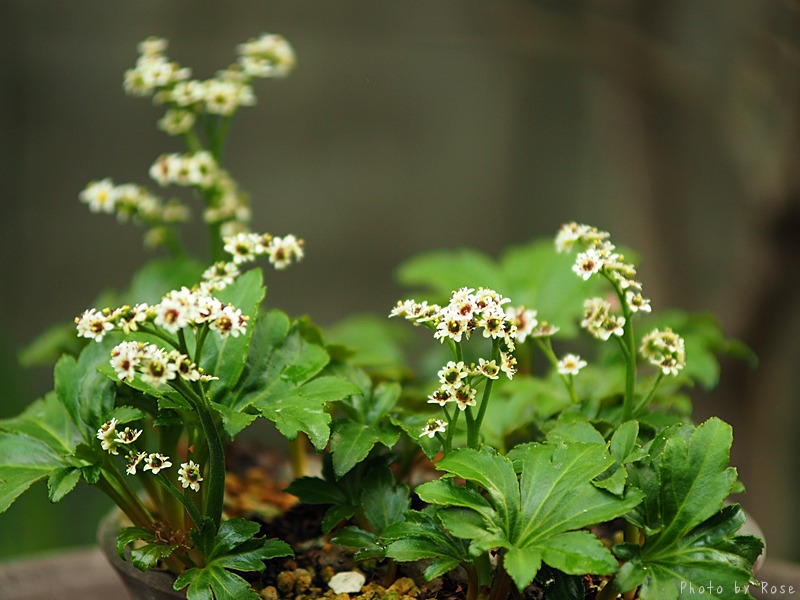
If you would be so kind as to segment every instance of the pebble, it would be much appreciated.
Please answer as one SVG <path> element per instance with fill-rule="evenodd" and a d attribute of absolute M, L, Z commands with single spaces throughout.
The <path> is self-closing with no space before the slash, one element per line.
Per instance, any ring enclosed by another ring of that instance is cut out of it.
<path fill-rule="evenodd" d="M 357 571 L 339 572 L 332 577 L 328 583 L 329 587 L 337 594 L 344 593 L 359 593 L 365 582 L 365 576 Z"/>

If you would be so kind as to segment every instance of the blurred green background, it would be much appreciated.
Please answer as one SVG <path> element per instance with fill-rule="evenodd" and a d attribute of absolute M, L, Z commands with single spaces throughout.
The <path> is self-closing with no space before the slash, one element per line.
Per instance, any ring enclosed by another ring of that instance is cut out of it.
<path fill-rule="evenodd" d="M 254 229 L 280 234 L 290 231 L 307 239 L 307 259 L 296 269 L 271 275 L 268 301 L 295 315 L 307 313 L 327 325 L 359 310 L 384 315 L 402 293 L 391 278 L 398 264 L 420 250 L 472 246 L 496 256 L 504 247 L 554 233 L 564 221 L 588 222 L 610 231 L 614 240 L 642 252 L 641 277 L 656 309 L 675 306 L 718 313 L 728 333 L 749 343 L 762 358 L 757 372 L 731 362 L 717 391 L 695 397 L 698 420 L 715 413 L 735 425 L 734 461 L 749 491 L 743 502 L 766 532 L 770 555 L 800 560 L 797 474 L 800 470 L 799 284 L 800 4 L 793 1 L 742 0 L 470 1 L 244 0 L 224 3 L 207 0 L 90 0 L 66 3 L 6 0 L 0 4 L 0 166 L 2 200 L 0 282 L 0 418 L 13 415 L 53 384 L 48 369 L 20 370 L 15 355 L 44 328 L 82 312 L 104 286 L 120 288 L 149 253 L 142 247 L 140 230 L 88 212 L 76 196 L 91 178 L 147 184 L 147 168 L 160 153 L 180 148 L 154 127 L 160 111 L 145 100 L 124 96 L 121 75 L 136 59 L 136 43 L 150 35 L 168 37 L 171 56 L 205 78 L 234 60 L 236 44 L 262 32 L 278 32 L 290 39 L 298 54 L 298 68 L 288 80 L 257 82 L 258 105 L 236 116 L 226 164 L 253 197 Z M 52 508 L 40 484 L 0 518 L 0 561 L 70 544 L 91 544 L 97 515 L 109 506 L 94 490 L 81 490 Z"/>

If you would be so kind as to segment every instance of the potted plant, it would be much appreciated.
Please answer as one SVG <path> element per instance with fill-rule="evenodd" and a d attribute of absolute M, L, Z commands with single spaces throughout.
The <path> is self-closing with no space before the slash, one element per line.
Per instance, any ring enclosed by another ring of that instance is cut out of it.
<path fill-rule="evenodd" d="M 369 597 L 519 598 L 528 593 L 548 598 L 670 598 L 708 594 L 729 598 L 749 597 L 753 566 L 764 546 L 759 538 L 739 533 L 746 515 L 728 496 L 744 490 L 729 462 L 732 428 L 717 418 L 694 425 L 685 387 L 716 383 L 718 352 L 745 350 L 724 337 L 713 318 L 677 312 L 653 315 L 634 265 L 603 230 L 574 223 L 563 226 L 554 239 L 513 248 L 497 261 L 474 252 L 435 253 L 411 259 L 400 271 L 400 280 L 427 295 L 399 302 L 390 315 L 429 331 L 435 341 L 411 363 L 396 322 L 361 316 L 324 331 L 309 321 L 266 306 L 261 260 L 280 270 L 303 258 L 304 243 L 295 237 L 250 233 L 247 196 L 222 164 L 222 153 L 233 114 L 254 101 L 253 79 L 286 76 L 294 64 L 294 52 L 283 37 L 266 34 L 240 45 L 237 64 L 202 82 L 166 56 L 166 41 L 153 38 L 141 43 L 138 64 L 124 75 L 128 93 L 151 97 L 166 109 L 158 127 L 185 141 L 187 152 L 164 154 L 154 162 L 149 175 L 160 185 L 189 187 L 201 201 L 211 249 L 206 262 L 187 257 L 176 227 L 189 216 L 181 200 L 164 201 L 144 187 L 104 179 L 90 183 L 79 196 L 92 209 L 146 225 L 146 242 L 166 249 L 170 258 L 144 265 L 127 290 L 77 315 L 66 345 L 58 334 L 45 337 L 36 351 L 63 353 L 54 367 L 54 390 L 17 417 L 0 421 L 0 512 L 37 480 L 47 479 L 50 500 L 57 502 L 83 481 L 108 494 L 128 522 L 114 525 L 115 553 L 139 570 L 165 572 L 166 590 L 199 599 L 294 598 L 353 593 Z M 291 530 L 226 508 L 226 443 L 257 420 L 268 420 L 289 440 L 294 479 L 287 489 L 317 516 L 311 540 L 290 544 L 270 532 Z M 307 473 L 308 440 L 323 460 L 319 476 Z"/>

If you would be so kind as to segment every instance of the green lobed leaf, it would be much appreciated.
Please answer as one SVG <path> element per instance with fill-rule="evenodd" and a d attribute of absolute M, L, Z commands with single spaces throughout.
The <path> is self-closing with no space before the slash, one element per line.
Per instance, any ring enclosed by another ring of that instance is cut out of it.
<path fill-rule="evenodd" d="M 542 553 L 540 549 L 536 548 L 510 548 L 505 554 L 503 560 L 503 566 L 519 589 L 522 590 L 533 580 L 540 568 L 542 563 Z"/>
<path fill-rule="evenodd" d="M 128 545 L 136 541 L 154 542 L 156 538 L 152 530 L 139 527 L 125 527 L 120 530 L 115 542 L 115 548 L 117 553 L 120 558 L 125 559 L 125 550 Z"/>
<path fill-rule="evenodd" d="M 258 600 L 259 596 L 245 579 L 229 570 L 244 571 L 263 571 L 265 567 L 264 561 L 278 557 L 293 555 L 291 548 L 284 541 L 254 537 L 260 528 L 258 524 L 242 518 L 234 518 L 223 522 L 218 531 L 214 535 L 212 525 L 208 520 L 197 530 L 193 531 L 192 537 L 199 550 L 205 551 L 206 564 L 201 568 L 192 568 L 179 575 L 174 584 L 174 590 L 180 590 L 187 587 L 187 599 L 245 600 L 249 599 Z"/>
<path fill-rule="evenodd" d="M 653 442 L 650 449 L 652 463 L 634 465 L 631 469 L 631 481 L 640 486 L 648 495 L 645 505 L 635 512 L 631 521 L 641 529 L 645 537 L 642 547 L 630 544 L 615 547 L 615 553 L 627 561 L 622 565 L 617 581 L 618 588 L 624 592 L 642 586 L 639 593 L 642 600 L 654 600 L 660 598 L 708 594 L 708 589 L 700 593 L 699 588 L 713 581 L 715 597 L 728 598 L 752 597 L 740 591 L 751 579 L 753 563 L 763 548 L 762 541 L 752 536 L 735 535 L 744 523 L 745 515 L 738 505 L 723 506 L 723 501 L 733 487 L 736 474 L 727 464 L 732 438 L 730 426 L 713 417 L 698 427 L 685 426 L 673 427 L 663 431 Z"/>
<path fill-rule="evenodd" d="M 485 445 L 480 451 L 469 449 L 460 449 L 450 453 L 437 464 L 437 468 L 469 481 L 476 482 L 488 492 L 494 510 L 499 517 L 503 531 L 510 532 L 516 529 L 519 510 L 519 488 L 513 464 L 509 459 L 498 454 Z"/>
<path fill-rule="evenodd" d="M 329 424 L 331 420 L 330 414 L 325 409 L 327 403 L 339 400 L 348 395 L 358 392 L 358 388 L 346 379 L 334 376 L 319 377 L 301 385 L 288 389 L 281 395 L 269 398 L 256 397 L 251 404 L 266 418 L 273 421 L 281 433 L 289 439 L 294 439 L 300 431 L 305 432 L 316 449 L 321 450 L 327 445 L 330 434 Z"/>
<path fill-rule="evenodd" d="M 59 400 L 55 392 L 50 392 L 45 397 L 34 402 L 26 408 L 23 413 L 13 418 L 0 420 L 0 431 L 23 434 L 38 441 L 48 447 L 54 453 L 59 455 L 72 453 L 83 440 L 83 436 L 71 419 L 64 406 Z"/>
<path fill-rule="evenodd" d="M 74 467 L 63 467 L 50 473 L 47 484 L 49 500 L 55 504 L 74 489 L 81 477 L 81 469 Z"/>
<path fill-rule="evenodd" d="M 349 526 L 341 529 L 331 538 L 332 542 L 345 547 L 356 550 L 354 557 L 355 560 L 364 560 L 375 559 L 382 560 L 385 556 L 384 548 L 374 533 L 368 532 L 353 526 Z"/>
<path fill-rule="evenodd" d="M 368 369 L 373 372 L 389 375 L 400 375 L 409 372 L 403 348 L 414 336 L 403 323 L 389 321 L 384 317 L 372 315 L 358 315 L 337 323 L 326 330 L 326 337 L 329 343 L 343 346 L 352 350 L 352 356 L 347 360 L 350 364 Z"/>
<path fill-rule="evenodd" d="M 388 466 L 379 466 L 368 471 L 363 486 L 360 501 L 365 518 L 376 532 L 380 533 L 392 523 L 401 520 L 404 512 L 410 508 L 410 493 L 407 485 L 396 482 L 394 475 Z"/>
<path fill-rule="evenodd" d="M 183 286 L 189 287 L 199 281 L 206 266 L 197 260 L 186 258 L 174 258 L 172 259 L 154 259 L 138 269 L 131 281 L 129 288 L 123 295 L 121 303 L 133 304 L 143 302 L 150 304 L 157 304 L 169 291 L 179 289 Z"/>
<path fill-rule="evenodd" d="M 51 475 L 54 471 L 69 466 L 62 455 L 54 451 L 50 446 L 43 442 L 25 435 L 16 433 L 0 432 L 0 513 L 5 512 L 18 496 L 28 489 L 32 484 Z"/>
<path fill-rule="evenodd" d="M 381 537 L 387 542 L 386 555 L 400 562 L 407 562 L 425 559 L 436 559 L 425 569 L 424 576 L 429 580 L 442 575 L 462 565 L 471 563 L 472 559 L 463 543 L 449 535 L 439 520 L 430 514 L 411 510 L 405 513 L 404 520 L 389 525 L 383 532 Z"/>
<path fill-rule="evenodd" d="M 55 382 L 55 391 L 60 401 L 65 407 L 73 422 L 86 441 L 93 439 L 97 430 L 107 419 L 114 407 L 115 395 L 115 383 L 99 372 L 98 367 L 108 364 L 113 342 L 106 339 L 99 343 L 92 343 L 86 346 L 77 359 L 70 356 L 63 356 L 56 365 L 54 374 Z"/>
<path fill-rule="evenodd" d="M 442 480 L 421 485 L 417 490 L 422 500 L 473 511 L 481 519 L 465 518 L 450 509 L 442 511 L 442 519 L 453 534 L 470 536 L 474 551 L 485 551 L 497 546 L 504 547 L 509 561 L 508 571 L 521 591 L 535 576 L 541 561 L 568 574 L 606 574 L 615 572 L 617 564 L 610 552 L 591 533 L 581 530 L 598 522 L 609 521 L 626 513 L 641 501 L 641 494 L 631 489 L 621 498 L 597 488 L 592 481 L 608 468 L 612 461 L 604 443 L 589 443 L 560 440 L 554 443 L 525 445 L 514 452 L 514 460 L 497 455 L 490 451 L 459 450 L 449 455 L 436 466 L 486 490 L 490 506 L 472 496 L 470 488 L 458 488 Z M 514 463 L 521 476 L 517 482 Z"/>
<path fill-rule="evenodd" d="M 174 584 L 174 589 L 177 591 L 187 587 L 187 600 L 260 600 L 259 596 L 246 580 L 240 576 L 227 570 L 223 567 L 212 563 L 202 568 L 192 568 L 179 575 Z"/>
<path fill-rule="evenodd" d="M 665 526 L 653 541 L 655 547 L 669 544 L 718 511 L 736 479 L 736 470 L 729 466 L 730 449 L 732 444 L 732 428 L 718 418 L 712 418 L 696 428 L 688 441 L 679 434 L 668 438 L 658 462 L 661 485 L 660 505 L 662 518 Z"/>
<path fill-rule="evenodd" d="M 143 546 L 139 546 L 132 549 L 130 555 L 130 561 L 136 568 L 143 572 L 157 566 L 161 560 L 171 555 L 178 547 L 178 545 L 168 545 L 160 543 L 150 543 Z"/>
<path fill-rule="evenodd" d="M 336 475 L 340 477 L 366 458 L 374 446 L 379 442 L 386 446 L 391 448 L 400 436 L 400 430 L 392 425 L 385 429 L 376 426 L 345 420 L 340 420 L 333 423 L 331 429 L 330 450 Z"/>

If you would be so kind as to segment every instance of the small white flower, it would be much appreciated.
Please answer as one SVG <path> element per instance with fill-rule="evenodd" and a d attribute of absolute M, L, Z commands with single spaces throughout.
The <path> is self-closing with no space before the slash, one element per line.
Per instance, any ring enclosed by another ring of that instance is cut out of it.
<path fill-rule="evenodd" d="M 228 305 L 227 305 L 215 314 L 209 323 L 209 327 L 219 333 L 221 337 L 225 338 L 229 335 L 236 337 L 245 332 L 247 323 L 248 317 L 242 314 L 240 310 Z"/>
<path fill-rule="evenodd" d="M 168 297 L 161 301 L 155 308 L 155 313 L 154 324 L 172 333 L 176 333 L 181 329 L 185 328 L 189 323 L 187 305 L 179 300 Z"/>
<path fill-rule="evenodd" d="M 102 341 L 105 334 L 115 328 L 113 324 L 104 313 L 95 309 L 88 309 L 79 317 L 75 318 L 76 327 L 79 337 L 93 339 L 98 342 Z"/>
<path fill-rule="evenodd" d="M 469 370 L 467 369 L 462 361 L 457 362 L 453 361 L 449 361 L 438 373 L 439 380 L 443 388 L 453 390 L 461 386 L 463 382 L 469 375 Z"/>
<path fill-rule="evenodd" d="M 154 350 L 149 350 L 143 359 L 140 372 L 143 381 L 154 386 L 158 386 L 176 378 L 176 367 L 174 363 L 170 361 L 168 355 L 162 350 L 157 348 Z"/>
<path fill-rule="evenodd" d="M 500 367 L 501 371 L 505 373 L 508 379 L 512 379 L 516 371 L 517 361 L 515 357 L 509 353 L 501 352 L 501 363 Z"/>
<path fill-rule="evenodd" d="M 475 373 L 486 377 L 486 378 L 495 380 L 499 378 L 500 371 L 500 367 L 496 364 L 495 360 L 487 361 L 480 357 L 478 367 L 476 368 Z"/>
<path fill-rule="evenodd" d="M 289 266 L 292 262 L 299 262 L 304 257 L 303 245 L 304 241 L 297 239 L 294 235 L 290 234 L 283 237 L 277 237 L 272 238 L 267 248 L 268 258 L 269 262 L 273 264 L 276 269 L 282 270 Z"/>
<path fill-rule="evenodd" d="M 112 350 L 110 364 L 114 369 L 117 376 L 121 381 L 134 381 L 136 370 L 140 362 L 138 343 L 134 342 L 123 342 L 117 346 Z"/>
<path fill-rule="evenodd" d="M 128 444 L 132 443 L 138 439 L 142 432 L 141 430 L 133 429 L 129 427 L 125 427 L 125 429 L 116 433 L 115 442 L 119 444 Z"/>
<path fill-rule="evenodd" d="M 127 455 L 128 463 L 126 467 L 126 473 L 130 475 L 135 475 L 137 467 L 141 462 L 148 454 L 144 452 L 135 453 L 132 451 Z"/>
<path fill-rule="evenodd" d="M 418 437 L 422 437 L 427 436 L 432 439 L 438 433 L 446 433 L 446 422 L 442 420 L 438 419 L 430 419 L 424 427 L 423 426 L 422 432 Z"/>
<path fill-rule="evenodd" d="M 184 489 L 188 487 L 197 492 L 200 487 L 200 483 L 204 480 L 201 474 L 199 465 L 198 465 L 191 460 L 187 463 L 181 463 L 178 475 L 178 479 Z"/>
<path fill-rule="evenodd" d="M 555 240 L 556 251 L 560 253 L 571 251 L 575 243 L 581 240 L 583 236 L 590 228 L 586 225 L 580 225 L 572 221 L 571 223 L 563 225 L 557 234 Z"/>
<path fill-rule="evenodd" d="M 113 418 L 101 426 L 98 430 L 96 436 L 101 442 L 102 449 L 114 455 L 118 455 L 118 450 L 116 440 L 117 430 L 116 432 L 117 420 Z"/>
<path fill-rule="evenodd" d="M 677 375 L 686 364 L 685 343 L 683 339 L 669 328 L 665 328 L 663 331 L 656 329 L 644 336 L 640 349 L 643 356 L 653 365 L 657 367 L 666 375 Z"/>
<path fill-rule="evenodd" d="M 581 359 L 579 355 L 571 354 L 565 354 L 558 362 L 558 372 L 563 375 L 577 375 L 581 369 L 587 366 L 587 362 Z"/>
<path fill-rule="evenodd" d="M 626 303 L 632 312 L 651 312 L 650 300 L 643 297 L 640 292 L 629 291 L 626 292 Z"/>
<path fill-rule="evenodd" d="M 264 34 L 257 38 L 251 39 L 237 48 L 240 55 L 239 62 L 245 74 L 251 77 L 285 77 L 294 68 L 296 61 L 294 50 L 287 40 L 282 36 L 275 34 Z"/>
<path fill-rule="evenodd" d="M 441 387 L 427 397 L 429 398 L 428 403 L 433 403 L 437 404 L 442 407 L 453 400 L 451 388 L 447 387 Z"/>
<path fill-rule="evenodd" d="M 460 411 L 464 411 L 469 406 L 476 406 L 476 389 L 470 386 L 465 384 L 453 391 L 453 399 L 456 403 Z"/>
<path fill-rule="evenodd" d="M 79 197 L 81 201 L 87 204 L 92 212 L 98 212 L 113 213 L 118 196 L 117 190 L 109 177 L 102 180 L 90 182 L 86 188 L 80 193 Z"/>
<path fill-rule="evenodd" d="M 460 315 L 447 312 L 446 314 L 442 314 L 442 319 L 438 322 L 436 331 L 433 337 L 443 342 L 445 338 L 449 338 L 456 342 L 461 342 L 462 337 L 469 338 L 470 329 L 469 328 L 470 320 L 460 317 Z"/>
<path fill-rule="evenodd" d="M 577 255 L 575 264 L 573 266 L 573 271 L 585 280 L 587 280 L 594 274 L 600 271 L 603 266 L 603 260 L 600 254 L 597 250 L 591 248 L 586 251 Z"/>
<path fill-rule="evenodd" d="M 259 237 L 249 233 L 241 233 L 225 239 L 224 250 L 233 257 L 233 261 L 237 265 L 248 262 L 254 261 L 259 254 L 263 253 L 264 250 L 260 243 Z"/>
<path fill-rule="evenodd" d="M 498 305 L 490 305 L 482 310 L 481 317 L 478 322 L 479 326 L 483 327 L 483 337 L 495 339 L 500 337 L 504 337 L 506 333 L 506 326 L 511 324 L 506 320 L 506 314 L 503 308 Z"/>
<path fill-rule="evenodd" d="M 507 307 L 505 310 L 507 317 L 516 328 L 516 332 L 515 339 L 520 343 L 524 343 L 528 336 L 532 333 L 533 329 L 537 326 L 538 322 L 536 318 L 537 314 L 537 310 L 527 309 L 523 306 L 517 307 Z"/>
<path fill-rule="evenodd" d="M 168 456 L 156 453 L 152 453 L 144 458 L 145 465 L 143 470 L 150 470 L 154 475 L 159 473 L 161 469 L 165 469 L 173 465 L 172 464 Z"/>

